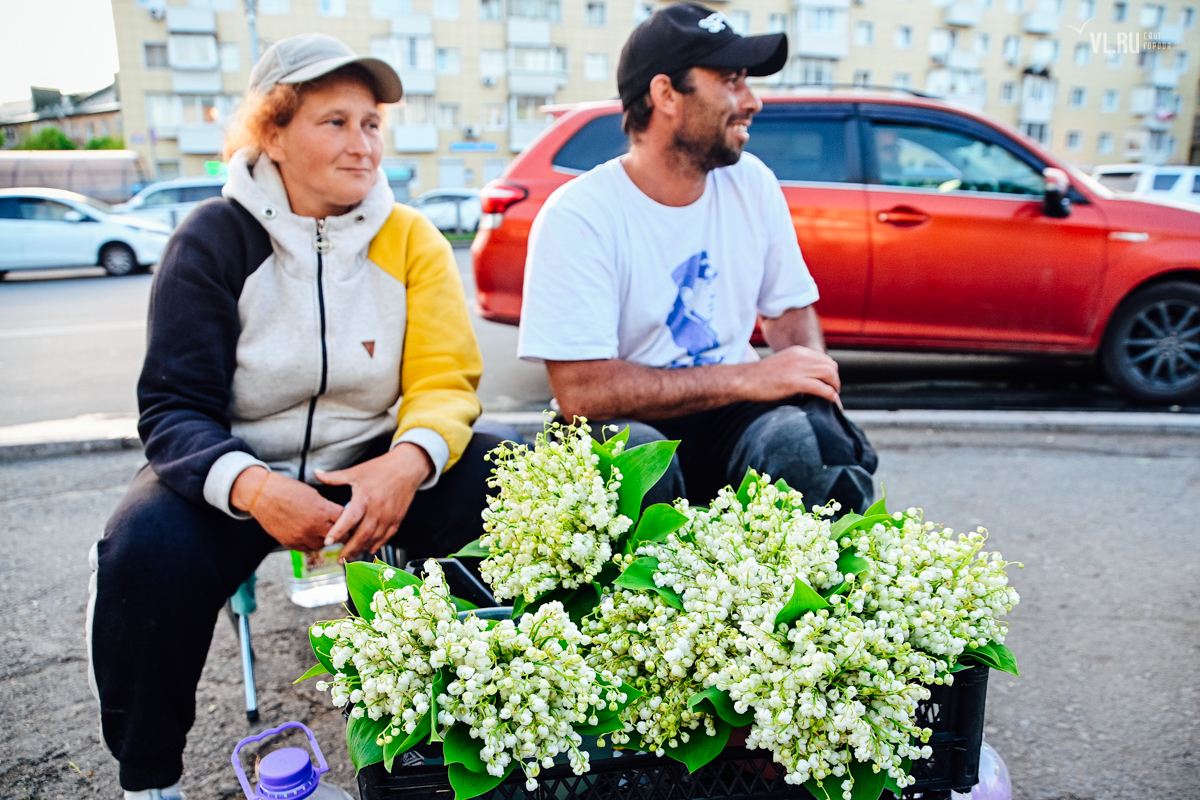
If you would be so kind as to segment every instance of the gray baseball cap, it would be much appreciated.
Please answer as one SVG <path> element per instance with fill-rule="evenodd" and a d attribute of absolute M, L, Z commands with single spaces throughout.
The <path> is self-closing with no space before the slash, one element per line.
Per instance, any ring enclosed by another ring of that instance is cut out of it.
<path fill-rule="evenodd" d="M 401 81 L 395 70 L 382 59 L 359 56 L 343 42 L 331 36 L 315 33 L 294 36 L 275 42 L 260 58 L 251 71 L 248 89 L 253 92 L 265 92 L 278 83 L 301 83 L 318 78 L 348 64 L 359 64 L 369 72 L 373 79 L 376 101 L 386 103 L 395 103 L 401 99 L 403 92 Z"/>

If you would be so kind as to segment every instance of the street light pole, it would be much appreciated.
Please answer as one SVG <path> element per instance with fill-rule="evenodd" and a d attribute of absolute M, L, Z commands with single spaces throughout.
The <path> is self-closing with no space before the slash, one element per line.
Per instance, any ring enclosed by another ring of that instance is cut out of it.
<path fill-rule="evenodd" d="M 257 25 L 257 0 L 244 0 L 246 10 L 246 14 L 250 38 L 250 43 L 251 67 L 256 64 L 259 58 L 259 48 L 260 46 Z"/>

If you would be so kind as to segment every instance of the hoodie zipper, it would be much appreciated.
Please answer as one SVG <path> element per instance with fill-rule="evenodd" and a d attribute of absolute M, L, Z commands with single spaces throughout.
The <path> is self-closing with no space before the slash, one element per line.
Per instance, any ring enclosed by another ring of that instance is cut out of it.
<path fill-rule="evenodd" d="M 327 388 L 328 361 L 326 339 L 325 304 L 323 290 L 323 253 L 332 247 L 325 233 L 325 220 L 320 218 L 317 222 L 317 233 L 313 243 L 317 256 L 317 280 L 316 278 L 321 349 L 321 377 L 318 392 L 310 398 L 304 441 L 299 470 L 299 481 L 306 482 L 307 459 L 311 445 L 312 430 L 318 398 L 325 393 Z"/>

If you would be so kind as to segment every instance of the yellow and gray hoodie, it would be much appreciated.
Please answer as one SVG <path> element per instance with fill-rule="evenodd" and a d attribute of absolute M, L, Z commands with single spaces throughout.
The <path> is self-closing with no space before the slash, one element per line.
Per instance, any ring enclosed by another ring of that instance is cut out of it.
<path fill-rule="evenodd" d="M 427 487 L 459 459 L 471 437 L 471 425 L 482 409 L 475 393 L 483 367 L 451 248 L 436 228 L 415 210 L 395 203 L 382 169 L 368 197 L 348 214 L 321 220 L 293 215 L 278 170 L 265 155 L 251 166 L 244 150 L 233 157 L 224 197 L 200 204 L 175 233 L 161 260 L 151 299 L 147 356 L 138 386 L 139 430 L 151 467 L 166 484 L 186 498 L 243 518 L 228 502 L 233 482 L 246 467 L 257 464 L 316 485 L 313 469 L 335 470 L 356 463 L 376 438 L 393 431 L 393 443 L 412 442 L 424 448 L 436 467 Z M 400 400 L 397 419 L 388 411 Z"/>

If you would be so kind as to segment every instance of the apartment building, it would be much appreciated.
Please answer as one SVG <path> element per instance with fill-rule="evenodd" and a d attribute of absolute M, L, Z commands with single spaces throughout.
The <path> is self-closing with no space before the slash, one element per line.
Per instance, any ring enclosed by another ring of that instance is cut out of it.
<path fill-rule="evenodd" d="M 896 86 L 927 92 L 989 112 L 1071 160 L 1086 165 L 1126 161 L 1186 162 L 1197 98 L 1196 0 L 1146 3 L 1113 0 L 710 0 L 740 33 L 788 32 L 792 56 L 785 71 L 762 81 L 762 92 L 787 91 L 801 85 L 833 83 Z M 435 187 L 480 186 L 497 175 L 548 123 L 541 106 L 615 97 L 618 54 L 631 29 L 657 8 L 658 0 L 255 0 L 260 49 L 281 38 L 314 30 L 337 36 L 359 52 L 388 60 L 402 76 L 406 98 L 389 112 L 384 164 L 399 198 Z M 223 128 L 235 112 L 253 61 L 246 0 L 113 0 L 120 64 L 119 78 L 127 142 L 160 178 L 216 170 Z"/>

